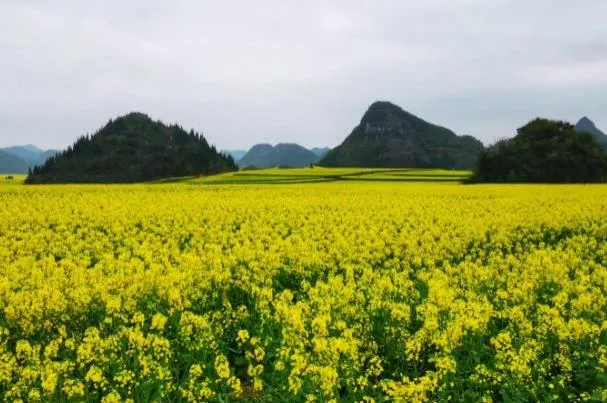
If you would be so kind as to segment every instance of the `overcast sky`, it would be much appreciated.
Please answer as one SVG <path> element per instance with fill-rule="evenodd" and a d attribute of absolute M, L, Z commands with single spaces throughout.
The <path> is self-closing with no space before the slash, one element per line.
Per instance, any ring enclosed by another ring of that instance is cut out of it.
<path fill-rule="evenodd" d="M 31 143 L 46 148 L 64 148 L 82 134 L 94 132 L 111 118 L 136 110 L 158 119 L 203 131 L 208 140 L 221 148 L 247 148 L 256 143 L 296 142 L 306 146 L 336 146 L 348 135 L 373 100 L 389 100 L 424 119 L 449 128 L 459 134 L 471 134 L 486 143 L 513 135 L 518 127 L 537 116 L 575 121 L 586 114 L 607 132 L 607 0 L 266 0 L 213 1 L 185 0 L 68 0 L 0 0 L 0 146 Z"/>

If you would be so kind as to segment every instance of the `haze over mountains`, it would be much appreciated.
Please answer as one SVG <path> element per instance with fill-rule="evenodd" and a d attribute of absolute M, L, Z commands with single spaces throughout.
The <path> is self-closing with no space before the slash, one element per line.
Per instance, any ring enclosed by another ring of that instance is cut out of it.
<path fill-rule="evenodd" d="M 22 159 L 10 153 L 4 151 L 0 149 L 0 173 L 5 174 L 13 174 L 26 173 L 28 169 L 27 163 Z"/>
<path fill-rule="evenodd" d="M 240 160 L 247 152 L 247 150 L 237 150 L 221 149 L 220 152 L 231 156 L 236 162 Z"/>
<path fill-rule="evenodd" d="M 21 146 L 13 146 L 0 149 L 0 173 L 27 173 L 28 168 L 32 168 L 37 165 L 41 165 L 47 160 L 59 152 L 59 150 L 43 150 L 33 145 L 25 145 Z"/>

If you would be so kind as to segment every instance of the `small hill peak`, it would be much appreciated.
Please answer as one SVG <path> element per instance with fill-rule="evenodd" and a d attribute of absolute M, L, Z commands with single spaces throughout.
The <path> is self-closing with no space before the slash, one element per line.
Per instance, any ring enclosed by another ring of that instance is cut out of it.
<path fill-rule="evenodd" d="M 585 116 L 578 121 L 578 122 L 575 126 L 575 130 L 579 132 L 587 132 L 592 134 L 595 138 L 603 147 L 607 149 L 607 135 L 597 128 L 596 124 L 592 120 Z"/>

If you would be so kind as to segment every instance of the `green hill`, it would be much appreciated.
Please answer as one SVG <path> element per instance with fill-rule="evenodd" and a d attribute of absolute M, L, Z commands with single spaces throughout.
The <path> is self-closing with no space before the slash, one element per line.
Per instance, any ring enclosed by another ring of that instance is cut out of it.
<path fill-rule="evenodd" d="M 450 130 L 427 122 L 388 102 L 376 102 L 370 106 L 359 124 L 341 145 L 332 150 L 321 160 L 320 165 L 339 167 L 411 167 L 460 169 L 473 167 L 477 160 L 477 155 L 483 148 L 482 142 L 470 136 L 458 136 Z"/>
<path fill-rule="evenodd" d="M 269 144 L 259 144 L 252 147 L 242 159 L 237 163 L 242 167 L 270 168 L 271 167 L 290 167 L 292 168 L 305 167 L 318 162 L 319 157 L 309 150 L 299 145 L 290 143 L 282 143 L 273 147 Z"/>
<path fill-rule="evenodd" d="M 576 131 L 573 125 L 566 122 L 543 119 L 539 118 L 518 129 L 518 135 L 511 139 L 501 141 L 482 152 L 472 182 L 529 182 L 552 183 L 596 182 L 607 181 L 607 153 L 590 133 Z"/>
<path fill-rule="evenodd" d="M 28 170 L 28 164 L 26 161 L 19 157 L 10 153 L 0 150 L 0 174 L 26 173 Z"/>
<path fill-rule="evenodd" d="M 203 175 L 225 172 L 237 169 L 233 159 L 218 152 L 214 146 L 210 146 L 202 135 L 193 131 L 187 132 L 179 126 L 175 125 L 168 126 L 141 113 L 132 113 L 109 122 L 92 136 L 86 135 L 78 139 L 71 147 L 50 159 L 40 167 L 35 167 L 25 183 L 92 183 L 137 182 L 169 177 Z"/>

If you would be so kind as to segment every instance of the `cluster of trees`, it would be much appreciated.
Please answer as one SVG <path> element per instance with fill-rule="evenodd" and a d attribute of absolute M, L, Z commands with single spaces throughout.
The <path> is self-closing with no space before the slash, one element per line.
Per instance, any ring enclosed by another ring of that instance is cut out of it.
<path fill-rule="evenodd" d="M 237 170 L 237 166 L 232 157 L 218 152 L 214 146 L 210 146 L 202 134 L 192 131 L 188 132 L 178 125 L 166 125 L 158 121 L 154 121 L 144 114 L 132 113 L 111 121 L 92 136 L 86 135 L 79 138 L 71 147 L 46 161 L 42 166 L 31 169 L 25 183 L 67 183 L 80 182 L 84 183 L 137 182 L 169 177 L 205 175 Z"/>
<path fill-rule="evenodd" d="M 566 122 L 543 119 L 539 118 L 518 129 L 518 134 L 514 138 L 501 141 L 481 152 L 475 173 L 472 178 L 472 182 L 492 182 L 579 183 L 603 182 L 607 180 L 607 153 L 590 133 L 576 131 L 574 126 Z"/>

